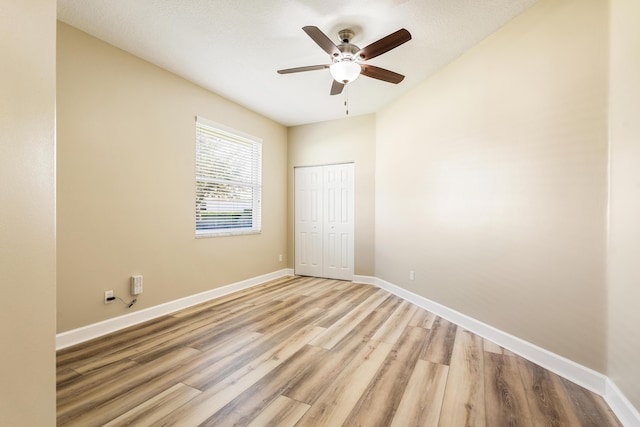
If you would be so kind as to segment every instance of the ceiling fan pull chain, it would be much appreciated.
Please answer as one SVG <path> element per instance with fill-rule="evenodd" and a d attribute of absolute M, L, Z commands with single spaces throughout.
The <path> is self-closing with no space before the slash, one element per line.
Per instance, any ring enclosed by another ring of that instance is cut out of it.
<path fill-rule="evenodd" d="M 346 114 L 347 115 L 349 114 L 348 99 L 348 94 L 349 90 L 348 88 L 348 84 L 346 84 L 345 87 L 345 102 L 344 102 Z"/>

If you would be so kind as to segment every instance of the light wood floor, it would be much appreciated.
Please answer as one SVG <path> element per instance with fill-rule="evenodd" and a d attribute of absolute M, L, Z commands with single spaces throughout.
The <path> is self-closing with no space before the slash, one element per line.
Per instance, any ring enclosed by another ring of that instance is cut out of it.
<path fill-rule="evenodd" d="M 57 424 L 78 425 L 279 426 L 599 426 L 620 425 L 602 398 L 471 333 L 374 286 L 315 278 L 289 277 L 236 293 L 58 352 Z"/>

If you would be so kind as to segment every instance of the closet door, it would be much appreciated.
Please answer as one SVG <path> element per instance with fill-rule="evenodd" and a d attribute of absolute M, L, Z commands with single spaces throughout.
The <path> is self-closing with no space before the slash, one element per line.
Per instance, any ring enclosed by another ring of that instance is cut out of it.
<path fill-rule="evenodd" d="M 354 238 L 354 196 L 353 192 L 354 184 L 354 164 L 349 164 L 324 166 L 324 197 L 325 213 L 323 225 L 324 236 L 323 243 L 323 251 L 324 277 L 347 280 L 353 280 Z"/>
<path fill-rule="evenodd" d="M 295 274 L 349 280 L 353 280 L 354 238 L 354 164 L 350 164 L 295 168 Z"/>
<path fill-rule="evenodd" d="M 322 214 L 323 208 L 323 168 L 309 167 L 295 169 L 295 253 L 295 273 L 301 275 L 323 277 L 323 266 L 322 262 L 323 250 L 322 236 L 323 222 Z"/>

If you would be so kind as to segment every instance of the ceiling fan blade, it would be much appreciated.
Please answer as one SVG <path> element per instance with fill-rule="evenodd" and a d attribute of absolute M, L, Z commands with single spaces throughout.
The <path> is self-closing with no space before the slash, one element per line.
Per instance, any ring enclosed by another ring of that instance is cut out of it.
<path fill-rule="evenodd" d="M 362 69 L 361 74 L 366 76 L 372 78 L 380 80 L 391 83 L 398 84 L 403 80 L 405 76 L 386 69 L 366 64 L 361 64 Z"/>
<path fill-rule="evenodd" d="M 330 95 L 337 95 L 341 93 L 345 85 L 345 84 L 338 82 L 335 80 L 333 80 L 331 88 Z"/>
<path fill-rule="evenodd" d="M 403 28 L 363 48 L 355 55 L 359 56 L 364 60 L 368 60 L 378 56 L 391 50 L 410 40 L 411 40 L 411 34 L 407 30 Z"/>
<path fill-rule="evenodd" d="M 313 66 L 307 66 L 291 68 L 287 69 L 278 70 L 276 71 L 280 74 L 284 74 L 302 72 L 308 71 L 319 70 L 327 68 L 329 68 L 329 65 L 315 65 Z"/>
<path fill-rule="evenodd" d="M 332 42 L 330 38 L 323 33 L 320 29 L 314 26 L 306 26 L 302 28 L 309 36 L 314 41 L 326 52 L 333 57 L 337 57 L 341 55 L 341 53 L 337 46 Z"/>

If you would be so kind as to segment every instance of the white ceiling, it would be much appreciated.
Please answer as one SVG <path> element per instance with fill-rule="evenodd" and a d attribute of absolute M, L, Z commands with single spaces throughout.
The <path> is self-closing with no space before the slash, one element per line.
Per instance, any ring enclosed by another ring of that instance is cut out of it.
<path fill-rule="evenodd" d="M 60 20 L 283 124 L 289 126 L 323 121 L 345 117 L 344 95 L 329 96 L 331 77 L 328 69 L 284 75 L 275 73 L 279 69 L 330 63 L 329 56 L 302 31 L 303 26 L 317 26 L 338 44 L 337 31 L 346 27 L 356 32 L 353 42 L 361 48 L 401 28 L 407 28 L 413 39 L 368 63 L 406 75 L 405 81 L 396 85 L 362 76 L 348 86 L 349 116 L 376 112 L 437 71 L 538 0 L 218 0 L 58 0 L 58 16 Z"/>

